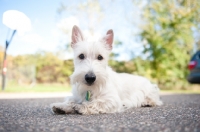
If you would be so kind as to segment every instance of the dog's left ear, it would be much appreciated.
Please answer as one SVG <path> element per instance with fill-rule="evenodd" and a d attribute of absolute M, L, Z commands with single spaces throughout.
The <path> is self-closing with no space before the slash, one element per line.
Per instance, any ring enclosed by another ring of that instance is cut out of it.
<path fill-rule="evenodd" d="M 112 46 L 114 34 L 112 29 L 111 29 L 109 30 L 108 30 L 106 35 L 103 39 L 107 45 L 110 51 L 112 48 Z"/>

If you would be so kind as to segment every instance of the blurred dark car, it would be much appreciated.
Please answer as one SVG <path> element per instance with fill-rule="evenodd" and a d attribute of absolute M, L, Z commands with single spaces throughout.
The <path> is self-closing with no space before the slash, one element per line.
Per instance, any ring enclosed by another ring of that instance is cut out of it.
<path fill-rule="evenodd" d="M 190 73 L 188 77 L 187 78 L 188 81 L 193 84 L 200 84 L 200 50 L 196 52 L 192 57 L 188 65 L 188 69 L 190 70 Z"/>

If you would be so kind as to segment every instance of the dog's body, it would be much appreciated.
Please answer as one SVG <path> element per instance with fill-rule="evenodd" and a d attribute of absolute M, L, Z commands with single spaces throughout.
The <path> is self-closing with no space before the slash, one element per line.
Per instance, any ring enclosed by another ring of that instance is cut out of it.
<path fill-rule="evenodd" d="M 65 114 L 75 113 L 77 112 L 81 114 L 91 114 L 108 113 L 121 112 L 127 109 L 135 107 L 147 106 L 157 106 L 162 105 L 159 96 L 159 88 L 144 77 L 132 75 L 124 73 L 117 73 L 112 70 L 107 64 L 110 52 L 111 52 L 113 39 L 114 34 L 112 30 L 108 31 L 106 36 L 99 41 L 95 42 L 87 42 L 84 38 L 80 30 L 77 26 L 74 26 L 72 32 L 72 47 L 74 50 L 74 64 L 75 68 L 74 72 L 71 77 L 72 91 L 73 96 L 67 98 L 65 102 L 61 103 L 57 103 L 51 104 L 51 108 L 54 113 Z M 90 98 L 88 94 L 91 94 Z"/>

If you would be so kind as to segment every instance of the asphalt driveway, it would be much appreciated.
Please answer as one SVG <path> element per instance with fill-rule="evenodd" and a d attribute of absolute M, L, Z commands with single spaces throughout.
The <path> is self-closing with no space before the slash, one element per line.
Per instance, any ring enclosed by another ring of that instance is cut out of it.
<path fill-rule="evenodd" d="M 122 113 L 109 114 L 93 115 L 55 115 L 50 112 L 49 104 L 56 102 L 63 101 L 63 98 L 59 98 L 21 99 L 0 99 L 0 132 L 21 132 L 38 131 L 53 132 L 57 131 L 62 132 L 74 131 L 81 132 L 117 132 L 148 131 L 162 131 L 166 132 L 175 131 L 185 132 L 183 131 L 192 132 L 200 132 L 200 94 L 192 94 L 188 95 L 162 95 L 161 98 L 165 104 L 160 107 L 152 107 L 134 108 Z"/>

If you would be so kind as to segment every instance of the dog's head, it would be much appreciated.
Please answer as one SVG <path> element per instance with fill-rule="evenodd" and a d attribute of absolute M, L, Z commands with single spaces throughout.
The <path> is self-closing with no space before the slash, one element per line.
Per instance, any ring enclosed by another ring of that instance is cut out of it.
<path fill-rule="evenodd" d="M 80 29 L 76 26 L 74 26 L 72 30 L 72 38 L 71 47 L 73 48 L 74 54 L 74 65 L 75 69 L 73 74 L 71 78 L 72 83 L 77 83 L 82 85 L 82 84 L 88 87 L 90 86 L 103 85 L 105 82 L 107 78 L 107 68 L 109 55 L 112 49 L 113 37 L 114 37 L 113 30 L 108 30 L 106 35 L 101 39 L 99 41 L 91 42 L 85 40 L 83 35 Z"/>

